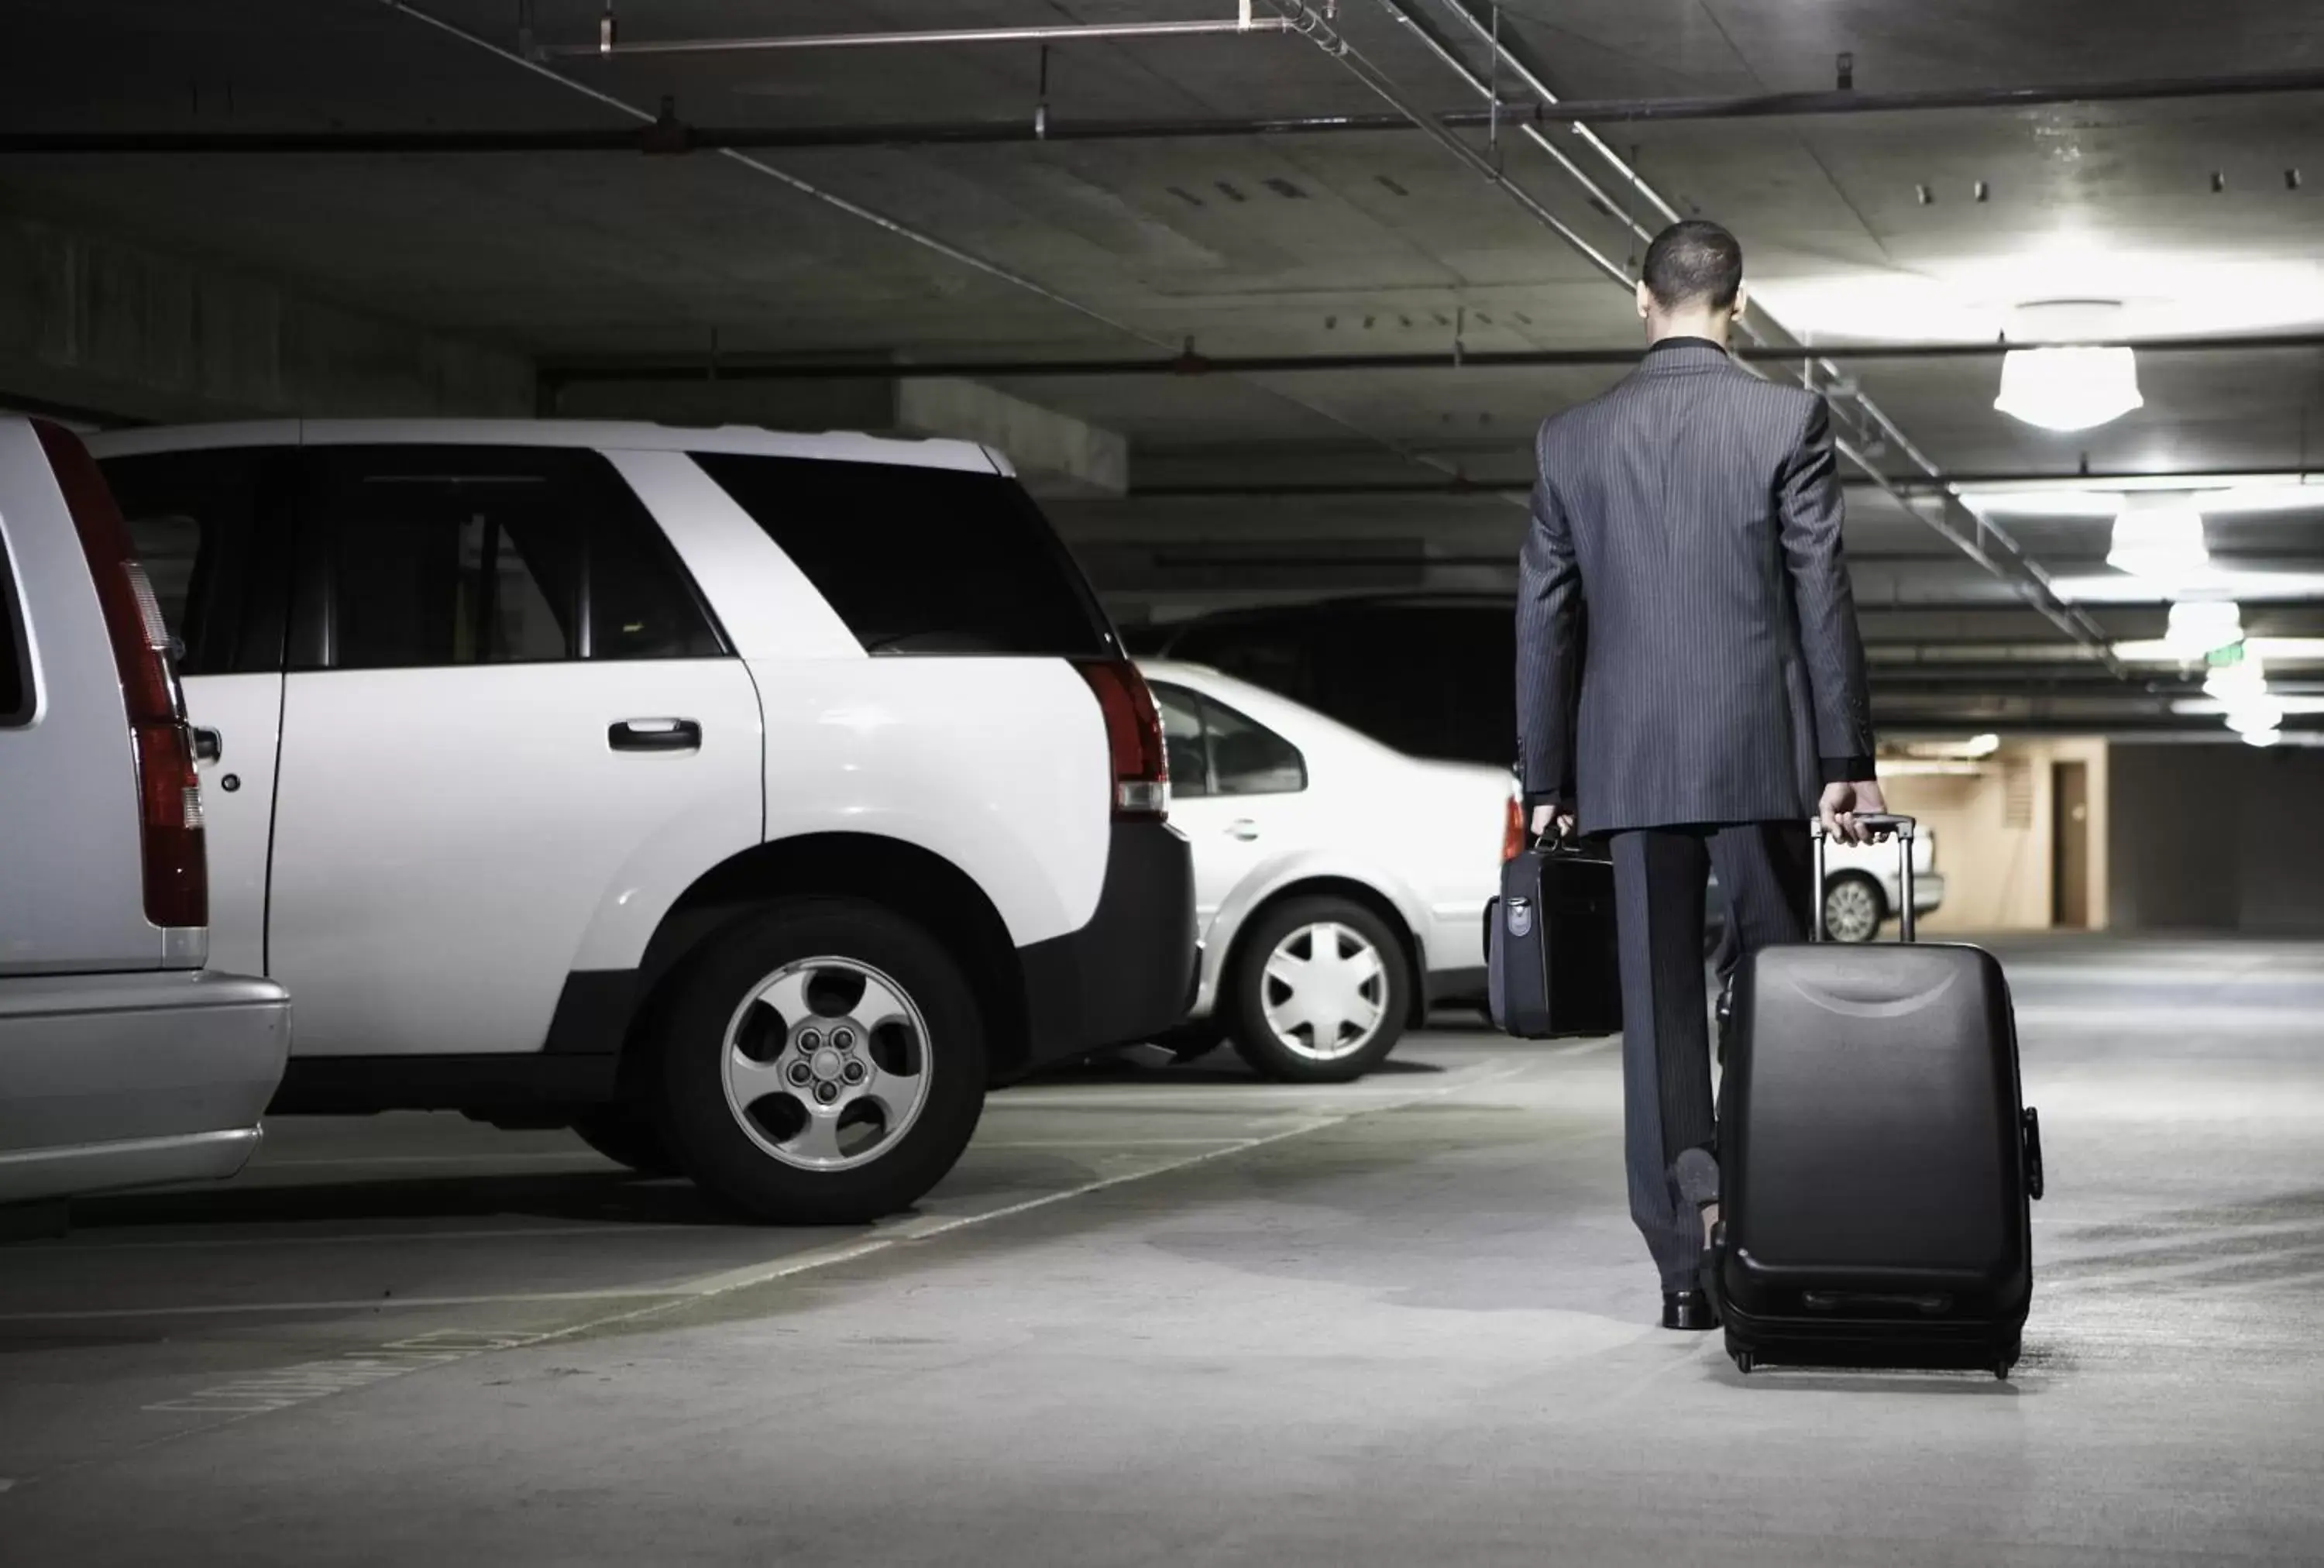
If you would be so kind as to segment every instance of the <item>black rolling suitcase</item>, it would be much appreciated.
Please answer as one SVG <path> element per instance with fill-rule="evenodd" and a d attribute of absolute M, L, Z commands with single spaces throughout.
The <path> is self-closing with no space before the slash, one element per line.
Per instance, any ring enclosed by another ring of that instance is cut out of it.
<path fill-rule="evenodd" d="M 1603 852 L 1561 841 L 1544 840 L 1503 863 L 1500 895 L 1488 902 L 1484 914 L 1489 1013 L 1496 1028 L 1523 1039 L 1609 1035 L 1621 1028 L 1612 865 Z"/>
<path fill-rule="evenodd" d="M 1712 1252 L 1728 1350 L 1744 1373 L 1761 1364 L 1989 1369 L 2003 1378 L 2017 1358 L 2032 1287 L 2029 1200 L 2042 1195 L 2038 1121 L 2022 1103 L 2012 1002 L 1999 963 L 1974 945 L 1914 942 L 1911 817 L 1861 818 L 1895 832 L 1904 860 L 1901 945 L 1823 944 L 1819 897 L 1813 944 L 1761 950 L 1738 973 L 1720 1096 L 1721 1218 Z M 1816 828 L 1815 886 L 1822 888 L 1825 840 Z"/>

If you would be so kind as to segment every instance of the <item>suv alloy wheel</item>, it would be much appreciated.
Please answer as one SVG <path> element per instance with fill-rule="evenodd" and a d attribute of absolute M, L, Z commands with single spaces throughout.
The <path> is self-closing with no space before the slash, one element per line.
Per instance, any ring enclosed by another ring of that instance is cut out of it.
<path fill-rule="evenodd" d="M 783 901 L 715 936 L 678 977 L 659 1041 L 661 1122 L 669 1148 L 696 1182 L 763 1219 L 789 1223 L 863 1223 L 913 1204 L 950 1168 L 975 1130 L 987 1082 L 982 1018 L 954 962 L 925 931 L 878 904 L 822 897 Z"/>

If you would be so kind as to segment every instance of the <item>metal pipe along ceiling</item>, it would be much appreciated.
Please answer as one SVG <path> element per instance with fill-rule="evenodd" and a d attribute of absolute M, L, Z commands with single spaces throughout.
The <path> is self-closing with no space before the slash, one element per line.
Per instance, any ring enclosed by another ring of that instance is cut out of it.
<path fill-rule="evenodd" d="M 1058 43 L 1287 32 L 1297 25 L 1294 19 L 1281 15 L 1254 16 L 1247 2 L 1239 19 L 1059 24 L 692 39 L 545 46 L 536 51 L 545 58 L 607 58 L 829 50 L 872 47 L 945 46 L 1010 42 Z"/>
<path fill-rule="evenodd" d="M 1052 114 L 1038 124 L 1032 115 L 1003 120 L 770 125 L 683 125 L 683 138 L 654 138 L 648 132 L 562 126 L 493 129 L 278 130 L 246 132 L 0 132 L 0 154 L 458 154 L 803 150 L 1112 141 L 1230 140 L 1344 134 L 1409 134 L 1423 128 L 1404 114 L 1277 115 L 1265 116 L 1075 120 Z M 1604 146 L 1587 128 L 1591 124 L 1695 121 L 2017 107 L 2093 102 L 2324 92 L 2324 70 L 2246 76 L 1875 94 L 1849 91 L 1721 97 L 1542 101 L 1434 110 L 1426 117 L 1448 129 L 1502 128 L 1530 134 L 1563 130 Z"/>
<path fill-rule="evenodd" d="M 1149 333 L 1010 269 L 894 217 L 826 189 L 766 161 L 730 149 L 717 154 L 796 193 L 1111 329 L 1131 340 L 1155 346 L 1167 346 Z M 655 116 L 626 100 L 565 76 L 546 64 L 471 32 L 406 0 L 383 0 L 390 8 L 469 46 L 505 60 L 655 130 Z M 1454 466 L 1368 429 L 1331 410 L 1282 391 L 1253 382 L 1258 391 L 1300 409 L 1402 460 L 1439 474 L 1458 476 Z"/>
<path fill-rule="evenodd" d="M 1941 485 L 1933 512 L 1914 504 L 1915 497 L 1885 474 L 1856 442 L 1841 437 L 1834 439 L 1834 450 L 1965 555 L 2015 588 L 2031 607 L 2126 678 L 2098 624 L 2056 593 L 2047 576 L 2006 531 L 1967 504 L 1949 485 Z M 1546 102 L 1554 98 L 1544 76 L 1500 31 L 1479 19 L 1472 0 L 1443 0 L 1483 37 L 1499 71 L 1505 65 Z M 1838 380 L 1837 368 L 1819 363 L 1772 314 L 1757 307 L 1737 326 L 1743 337 L 1773 349 L 1788 348 L 1802 360 L 1798 379 L 1813 391 L 1819 368 Z M 1492 94 L 1492 86 L 1465 63 L 1439 32 L 1403 0 L 1377 0 L 1382 10 L 1416 33 L 1473 88 Z M 1858 390 L 1850 399 L 1865 420 L 1925 475 L 1935 479 L 1939 468 L 1869 398 Z M 1311 26 L 1302 30 L 1399 109 L 1406 107 L 1371 78 L 1379 74 L 1329 27 Z M 1589 145 L 1620 176 L 1633 197 L 1644 197 L 1665 217 L 1675 218 L 1677 210 L 1600 139 L 1586 135 Z M 1555 160 L 1590 190 L 1597 206 L 1640 238 L 1646 232 L 1630 212 L 1617 213 L 1594 184 L 1559 152 Z M 1609 267 L 1602 254 L 1578 239 L 1566 226 L 1553 219 L 1550 226 L 1601 271 L 1627 288 L 1634 281 L 1626 270 Z M 1488 161 L 1493 182 L 1537 208 Z"/>
<path fill-rule="evenodd" d="M 887 361 L 722 357 L 717 373 L 722 379 L 770 381 L 1179 375 L 1617 367 L 1636 364 L 1644 351 L 1637 346 L 1603 348 L 1488 350 L 1463 348 L 1461 352 L 1214 355 L 1182 353 L 1167 357 L 1111 359 Z M 1808 348 L 1745 344 L 1735 351 L 1744 360 L 1795 362 L 1906 361 L 1995 357 L 2034 343 L 1997 341 L 1973 343 L 1860 344 Z M 2144 355 L 2324 349 L 2324 332 L 2267 335 L 2078 340 L 2076 346 L 2131 348 Z M 549 362 L 541 367 L 544 379 L 562 383 L 698 379 L 706 373 L 700 358 L 623 357 Z"/>

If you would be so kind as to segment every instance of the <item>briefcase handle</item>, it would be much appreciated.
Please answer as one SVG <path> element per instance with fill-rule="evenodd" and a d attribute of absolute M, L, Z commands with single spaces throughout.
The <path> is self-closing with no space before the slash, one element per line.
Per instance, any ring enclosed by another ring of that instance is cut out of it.
<path fill-rule="evenodd" d="M 1864 813 L 1856 815 L 1857 824 L 1876 833 L 1892 835 L 1900 850 L 1901 880 L 1900 939 L 1907 944 L 1915 941 L 1916 907 L 1913 846 L 1916 832 L 1916 818 L 1907 815 L 1886 813 Z M 1812 941 L 1828 941 L 1825 914 L 1826 845 L 1827 835 L 1821 817 L 1812 821 L 1813 870 Z"/>

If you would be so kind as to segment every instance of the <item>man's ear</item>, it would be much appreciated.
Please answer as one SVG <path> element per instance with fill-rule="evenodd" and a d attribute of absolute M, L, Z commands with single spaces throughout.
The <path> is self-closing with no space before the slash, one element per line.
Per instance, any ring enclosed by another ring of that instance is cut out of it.
<path fill-rule="evenodd" d="M 1654 297 L 1651 290 L 1643 280 L 1636 285 L 1636 302 L 1637 314 L 1641 319 L 1648 318 L 1654 305 Z"/>
<path fill-rule="evenodd" d="M 1738 283 L 1736 296 L 1731 309 L 1731 318 L 1738 322 L 1742 320 L 1748 308 L 1749 299 L 1748 285 Z"/>

